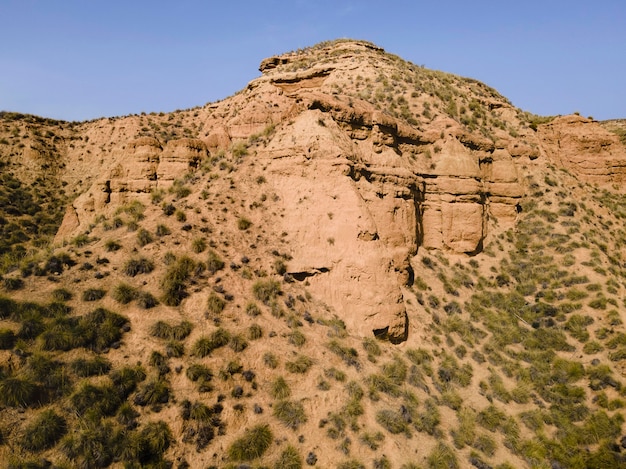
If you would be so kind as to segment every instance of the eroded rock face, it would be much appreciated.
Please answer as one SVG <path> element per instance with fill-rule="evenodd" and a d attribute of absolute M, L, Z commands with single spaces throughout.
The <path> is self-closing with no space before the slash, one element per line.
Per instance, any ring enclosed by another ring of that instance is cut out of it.
<path fill-rule="evenodd" d="M 467 139 L 464 143 L 451 133 L 438 143 L 441 148 L 428 164 L 408 158 L 406 154 L 434 140 L 418 131 L 409 132 L 392 118 L 365 107 L 342 108 L 340 102 L 323 102 L 317 95 L 288 128 L 278 133 L 258 155 L 268 159 L 266 170 L 282 204 L 281 229 L 288 233 L 292 257 L 288 270 L 295 278 L 310 283 L 309 288 L 338 310 L 352 329 L 364 334 L 386 335 L 393 342 L 403 341 L 408 327 L 401 287 L 412 281 L 411 260 L 419 248 L 438 249 L 474 254 L 480 251 L 488 230 L 490 218 L 497 216 L 501 227 L 511 226 L 517 214 L 516 206 L 523 194 L 515 164 L 507 150 Z"/>
<path fill-rule="evenodd" d="M 164 146 L 154 137 L 140 137 L 129 142 L 123 150 L 117 151 L 103 175 L 97 179 L 90 189 L 81 195 L 68 207 L 60 228 L 55 238 L 57 242 L 70 236 L 77 231 L 86 229 L 89 223 L 92 223 L 95 216 L 112 212 L 125 203 L 137 198 L 146 199 L 153 189 L 170 187 L 175 180 L 183 176 L 188 172 L 196 170 L 200 161 L 208 155 L 207 145 L 200 139 L 184 138 L 170 141 Z"/>
<path fill-rule="evenodd" d="M 566 168 L 586 182 L 604 184 L 620 183 L 626 181 L 626 150 L 619 140 L 618 136 L 604 129 L 596 122 L 578 115 L 569 115 L 556 118 L 552 121 L 537 128 L 542 147 L 549 158 L 556 163 Z"/>

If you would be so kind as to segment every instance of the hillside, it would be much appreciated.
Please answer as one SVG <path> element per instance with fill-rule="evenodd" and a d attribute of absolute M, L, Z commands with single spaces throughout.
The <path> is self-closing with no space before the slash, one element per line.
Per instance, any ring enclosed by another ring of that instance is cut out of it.
<path fill-rule="evenodd" d="M 542 118 L 516 108 L 504 97 L 481 82 L 419 67 L 364 41 L 339 40 L 263 60 L 260 77 L 232 97 L 189 110 L 70 123 L 11 113 L 0 114 L 0 273 L 0 458 L 9 467 L 254 467 L 387 468 L 626 467 L 624 428 L 626 341 L 626 194 L 626 155 L 622 120 L 601 123 L 576 115 Z"/>

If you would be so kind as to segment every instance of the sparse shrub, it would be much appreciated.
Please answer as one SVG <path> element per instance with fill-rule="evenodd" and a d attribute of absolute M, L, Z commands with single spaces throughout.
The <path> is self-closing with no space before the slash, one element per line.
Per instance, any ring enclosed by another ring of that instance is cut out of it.
<path fill-rule="evenodd" d="M 214 274 L 218 271 L 223 269 L 225 265 L 224 261 L 221 258 L 215 250 L 209 249 L 207 257 L 207 270 L 210 274 Z"/>
<path fill-rule="evenodd" d="M 113 383 L 114 388 L 118 394 L 125 398 L 136 389 L 137 385 L 146 378 L 146 374 L 144 370 L 141 366 L 136 366 L 132 367 L 124 367 L 120 369 L 113 370 L 110 374 L 110 378 Z"/>
<path fill-rule="evenodd" d="M 41 451 L 49 448 L 53 446 L 63 437 L 67 430 L 67 424 L 64 418 L 51 409 L 49 409 L 41 412 L 38 416 L 33 419 L 31 423 L 24 428 L 20 441 L 21 446 L 30 451 Z"/>
<path fill-rule="evenodd" d="M 165 404 L 169 401 L 171 390 L 169 383 L 164 378 L 160 377 L 158 378 L 146 383 L 142 387 L 134 397 L 134 402 L 136 405 L 145 406 L 149 405 L 155 409 L 159 409 L 160 405 Z"/>
<path fill-rule="evenodd" d="M 279 364 L 278 359 L 274 353 L 270 352 L 266 352 L 263 356 L 263 360 L 266 366 L 273 369 L 277 368 L 278 364 Z"/>
<path fill-rule="evenodd" d="M 335 380 L 340 382 L 344 382 L 346 379 L 346 374 L 342 371 L 336 368 L 332 367 L 328 369 L 324 371 L 324 373 L 327 378 L 331 378 Z"/>
<path fill-rule="evenodd" d="M 274 399 L 285 399 L 291 395 L 291 391 L 287 383 L 283 377 L 279 376 L 271 383 L 270 394 Z"/>
<path fill-rule="evenodd" d="M 28 407 L 36 403 L 38 399 L 41 390 L 39 386 L 26 378 L 16 377 L 8 377 L 0 381 L 0 402 L 4 405 L 11 407 Z"/>
<path fill-rule="evenodd" d="M 280 282 L 273 280 L 270 279 L 266 280 L 260 280 L 256 282 L 253 286 L 253 294 L 257 299 L 265 304 L 269 304 L 270 301 L 275 299 L 277 295 L 281 294 Z"/>
<path fill-rule="evenodd" d="M 108 373 L 111 368 L 111 362 L 107 359 L 98 355 L 91 359 L 78 358 L 71 362 L 70 367 L 75 374 L 80 377 L 85 377 L 103 375 Z"/>
<path fill-rule="evenodd" d="M 82 295 L 82 300 L 88 302 L 97 301 L 101 299 L 106 295 L 106 291 L 101 289 L 94 288 L 90 288 L 86 290 L 85 290 Z"/>
<path fill-rule="evenodd" d="M 89 383 L 84 383 L 70 398 L 73 410 L 79 415 L 84 416 L 88 414 L 93 417 L 97 418 L 114 415 L 122 401 L 120 396 L 111 385 L 104 384 L 99 386 Z"/>
<path fill-rule="evenodd" d="M 158 300 L 151 293 L 147 292 L 136 292 L 135 296 L 137 305 L 144 309 L 149 309 L 154 307 L 158 304 Z"/>
<path fill-rule="evenodd" d="M 233 351 L 238 353 L 241 352 L 247 348 L 248 344 L 244 337 L 240 334 L 236 334 L 231 336 L 230 340 L 228 345 Z"/>
<path fill-rule="evenodd" d="M 253 317 L 257 316 L 261 314 L 261 311 L 257 304 L 253 302 L 249 302 L 246 306 L 246 314 Z"/>
<path fill-rule="evenodd" d="M 15 333 L 10 329 L 4 328 L 0 328 L 0 350 L 8 350 L 12 349 L 17 339 Z"/>
<path fill-rule="evenodd" d="M 252 224 L 250 220 L 245 217 L 239 217 L 237 221 L 237 225 L 238 229 L 244 231 L 249 229 Z"/>
<path fill-rule="evenodd" d="M 125 283 L 120 283 L 113 289 L 112 296 L 114 300 L 122 304 L 127 304 L 131 302 L 135 297 L 136 292 L 135 288 Z"/>
<path fill-rule="evenodd" d="M 192 351 L 194 355 L 202 358 L 210 354 L 214 350 L 228 344 L 230 340 L 231 336 L 229 332 L 223 328 L 219 328 L 212 333 L 207 337 L 202 337 L 197 340 L 194 345 Z"/>
<path fill-rule="evenodd" d="M 147 246 L 145 245 L 149 244 L 154 241 L 154 239 L 150 233 L 146 229 L 142 228 L 137 231 L 137 241 L 140 247 Z"/>
<path fill-rule="evenodd" d="M 166 236 L 171 234 L 171 230 L 166 225 L 162 224 L 158 224 L 155 231 L 156 235 L 160 237 Z"/>
<path fill-rule="evenodd" d="M 213 378 L 213 374 L 209 368 L 204 365 L 197 363 L 193 363 L 187 368 L 186 375 L 191 381 L 197 381 L 208 382 Z"/>
<path fill-rule="evenodd" d="M 123 268 L 123 272 L 130 277 L 134 277 L 139 274 L 146 274 L 152 272 L 154 269 L 154 263 L 148 259 L 143 257 L 132 259 L 128 260 Z"/>
<path fill-rule="evenodd" d="M 255 340 L 259 339 L 263 337 L 263 331 L 260 325 L 256 324 L 253 324 L 248 327 L 248 338 L 251 340 Z"/>
<path fill-rule="evenodd" d="M 174 440 L 172 433 L 168 425 L 164 421 L 148 422 L 141 431 L 140 436 L 140 445 L 141 451 L 139 461 L 146 463 L 152 461 L 160 461 L 162 456 Z"/>
<path fill-rule="evenodd" d="M 113 451 L 115 447 L 115 442 L 113 441 L 114 433 L 111 422 L 94 422 L 87 420 L 84 425 L 80 426 L 76 431 L 71 433 L 61 440 L 60 449 L 62 453 L 74 463 L 74 467 L 86 468 L 105 467 L 111 464 L 113 457 Z"/>
<path fill-rule="evenodd" d="M 179 358 L 184 355 L 184 345 L 182 342 L 175 340 L 171 340 L 167 342 L 165 347 L 166 357 L 172 357 Z"/>
<path fill-rule="evenodd" d="M 459 466 L 458 461 L 454 452 L 449 446 L 442 442 L 439 442 L 430 452 L 427 458 L 427 469 L 457 469 Z"/>
<path fill-rule="evenodd" d="M 183 256 L 177 260 L 174 264 L 169 267 L 161 281 L 161 287 L 163 291 L 162 302 L 169 306 L 178 306 L 186 296 L 185 283 L 189 278 L 196 267 L 195 261 L 187 256 Z"/>
<path fill-rule="evenodd" d="M 186 221 L 187 219 L 186 213 L 182 210 L 178 209 L 176 209 L 175 213 L 175 217 L 177 221 L 182 223 Z"/>
<path fill-rule="evenodd" d="M 287 335 L 289 343 L 298 347 L 299 347 L 303 346 L 306 342 L 306 338 L 304 334 L 298 330 L 294 330 Z"/>
<path fill-rule="evenodd" d="M 327 345 L 330 351 L 334 353 L 340 357 L 347 365 L 353 366 L 358 370 L 361 366 L 357 358 L 359 353 L 353 348 L 344 346 L 336 340 L 331 340 Z"/>
<path fill-rule="evenodd" d="M 367 446 L 372 450 L 377 450 L 381 443 L 384 439 L 384 434 L 379 431 L 378 432 L 372 433 L 367 432 L 363 434 L 360 438 L 361 442 Z"/>
<path fill-rule="evenodd" d="M 203 238 L 195 238 L 192 242 L 192 251 L 196 253 L 200 253 L 207 249 L 207 245 L 206 240 Z"/>
<path fill-rule="evenodd" d="M 7 277 L 2 279 L 3 288 L 7 291 L 12 291 L 19 290 L 23 288 L 24 288 L 24 282 L 21 278 L 13 277 Z"/>
<path fill-rule="evenodd" d="M 274 404 L 274 408 L 273 415 L 287 427 L 295 430 L 302 424 L 306 423 L 307 419 L 304 408 L 301 403 L 287 400 L 280 400 Z"/>
<path fill-rule="evenodd" d="M 294 446 L 288 445 L 281 453 L 278 459 L 274 464 L 273 469 L 302 469 L 302 458 L 299 452 Z"/>
<path fill-rule="evenodd" d="M 438 432 L 438 426 L 440 422 L 440 412 L 435 402 L 431 397 L 424 402 L 424 411 L 419 414 L 415 422 L 415 426 L 419 432 L 423 431 L 431 435 L 436 435 Z"/>
<path fill-rule="evenodd" d="M 234 441 L 227 450 L 229 458 L 234 461 L 250 461 L 261 457 L 269 448 L 273 440 L 273 435 L 269 426 L 266 424 L 264 425 L 258 425 L 249 429 L 244 432 L 243 436 Z"/>
<path fill-rule="evenodd" d="M 345 461 L 344 461 L 340 463 L 337 465 L 337 469 L 366 469 L 365 465 L 360 462 L 360 461 L 353 459 Z"/>
<path fill-rule="evenodd" d="M 306 373 L 313 364 L 313 360 L 308 357 L 303 355 L 298 355 L 295 361 L 288 361 L 285 363 L 285 367 L 289 372 L 293 373 L 297 373 L 301 374 Z"/>
<path fill-rule="evenodd" d="M 369 361 L 375 362 L 377 357 L 381 355 L 381 350 L 379 345 L 376 340 L 370 337 L 368 337 L 363 339 L 362 345 L 365 351 L 367 352 Z"/>
<path fill-rule="evenodd" d="M 226 305 L 226 301 L 213 292 L 211 292 L 208 298 L 207 303 L 207 312 L 213 315 L 217 315 L 223 311 Z"/>
<path fill-rule="evenodd" d="M 71 300 L 73 296 L 73 294 L 68 290 L 64 288 L 58 288 L 52 291 L 52 298 L 56 301 L 62 302 Z"/>
<path fill-rule="evenodd" d="M 393 410 L 386 409 L 377 412 L 376 417 L 376 421 L 383 427 L 388 431 L 393 434 L 405 433 L 408 436 L 410 436 L 410 431 L 407 422 L 401 413 Z"/>

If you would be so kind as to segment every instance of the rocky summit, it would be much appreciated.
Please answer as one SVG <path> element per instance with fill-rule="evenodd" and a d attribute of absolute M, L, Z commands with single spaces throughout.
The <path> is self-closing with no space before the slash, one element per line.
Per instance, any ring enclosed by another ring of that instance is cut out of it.
<path fill-rule="evenodd" d="M 262 60 L 259 77 L 232 97 L 192 109 L 67 123 L 4 111 L 0 117 L 2 295 L 0 299 L 0 456 L 11 467 L 324 467 L 351 468 L 626 467 L 622 374 L 626 351 L 626 251 L 625 209 L 626 154 L 624 121 L 599 122 L 579 115 L 540 117 L 520 109 L 484 83 L 414 65 L 366 41 L 337 40 Z"/>

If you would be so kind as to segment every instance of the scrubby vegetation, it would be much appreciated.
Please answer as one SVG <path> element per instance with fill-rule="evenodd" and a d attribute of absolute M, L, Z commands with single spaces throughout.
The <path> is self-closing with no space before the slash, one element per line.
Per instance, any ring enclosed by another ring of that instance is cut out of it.
<path fill-rule="evenodd" d="M 444 251 L 417 246 L 401 297 L 409 322 L 406 344 L 390 344 L 387 329 L 361 330 L 315 293 L 326 288 L 325 270 L 294 272 L 292 233 L 279 232 L 285 195 L 262 151 L 275 136 L 290 139 L 291 125 L 301 125 L 296 115 L 209 151 L 196 138 L 211 142 L 217 104 L 198 109 L 97 120 L 102 132 L 89 124 L 51 122 L 28 116 L 0 113 L 0 460 L 9 467 L 272 467 L 401 468 L 624 467 L 626 389 L 621 375 L 626 358 L 625 299 L 626 200 L 617 187 L 610 190 L 580 182 L 569 172 L 546 164 L 531 136 L 550 120 L 514 109 L 492 88 L 471 80 L 425 69 L 381 51 L 369 75 L 359 68 L 362 50 L 339 41 L 296 52 L 282 67 L 293 72 L 349 55 L 356 72 L 324 79 L 335 104 L 380 111 L 382 134 L 385 120 L 405 133 L 388 140 L 398 164 L 417 168 L 433 184 L 451 139 L 476 137 L 472 151 L 482 172 L 489 172 L 491 153 L 522 150 L 515 160 L 526 194 L 517 200 L 515 225 L 494 220 L 490 203 L 483 204 L 486 238 L 476 253 L 450 256 Z M 89 161 L 93 154 L 104 160 L 114 147 L 97 135 L 131 132 L 125 150 L 143 143 L 156 150 L 181 137 L 199 157 L 190 157 L 169 189 L 130 189 L 114 194 L 112 186 L 99 187 L 99 196 L 112 198 L 57 245 L 50 245 L 69 202 L 87 188 L 73 177 L 62 179 L 66 152 Z M 335 137 L 346 129 L 352 137 L 361 138 L 369 123 L 347 124 L 323 100 L 310 104 L 312 130 Z M 356 165 L 345 176 L 372 188 L 370 204 L 390 201 L 388 195 L 374 190 L 376 184 L 395 184 L 389 177 Z M 393 202 L 415 204 L 416 218 L 425 213 L 422 179 Z M 243 116 L 252 89 L 220 104 L 224 115 Z M 341 231 L 321 232 L 323 248 L 334 254 L 344 248 Z M 323 207 L 320 213 L 334 231 L 343 215 Z M 19 163 L 31 149 L 37 164 L 24 170 Z M 434 122 L 450 124 L 443 133 L 424 130 Z M 388 242 L 382 225 L 376 243 Z M 299 193 L 295 202 L 305 205 L 308 195 Z M 313 60 L 310 51 L 324 51 Z"/>

